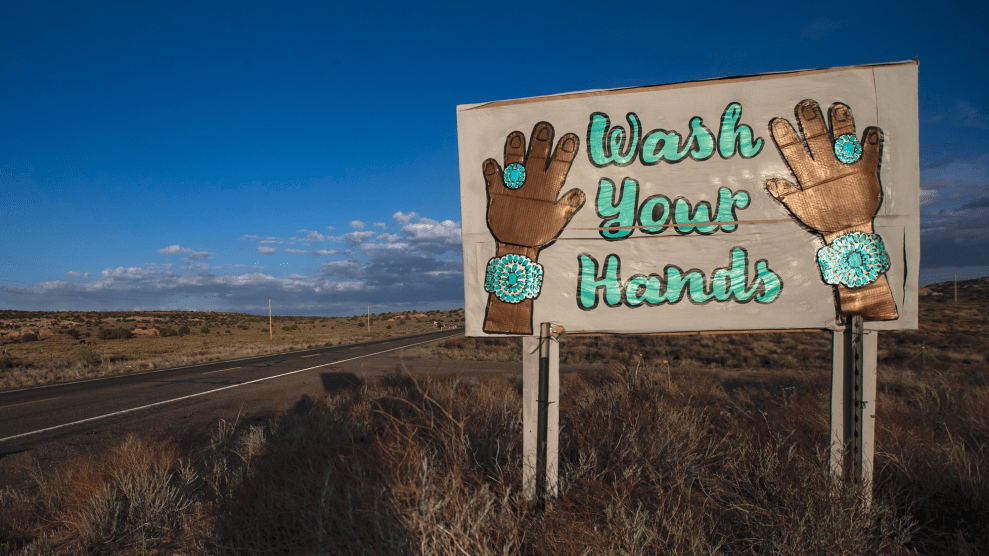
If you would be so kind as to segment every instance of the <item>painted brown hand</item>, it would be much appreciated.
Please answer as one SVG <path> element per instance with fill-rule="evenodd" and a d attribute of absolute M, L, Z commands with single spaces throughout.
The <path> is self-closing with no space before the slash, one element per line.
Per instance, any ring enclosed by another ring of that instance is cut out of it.
<path fill-rule="evenodd" d="M 826 126 L 818 103 L 807 99 L 796 106 L 795 113 L 807 145 L 802 144 L 801 138 L 786 119 L 776 117 L 770 123 L 773 139 L 797 180 L 799 187 L 783 179 L 770 179 L 766 185 L 768 191 L 807 226 L 823 234 L 828 242 L 841 233 L 857 230 L 872 233 L 872 221 L 880 206 L 883 194 L 879 174 L 883 145 L 883 134 L 879 128 L 869 127 L 864 131 L 860 149 L 856 154 L 855 124 L 850 108 L 843 103 L 835 103 L 829 111 L 830 131 Z M 836 150 L 836 141 L 840 143 Z"/>
<path fill-rule="evenodd" d="M 534 296 L 531 288 L 520 295 L 514 291 L 518 280 L 526 280 L 527 270 L 498 276 L 498 291 L 490 294 L 484 328 L 486 332 L 532 334 L 532 298 L 538 295 L 538 286 L 541 282 L 541 267 L 535 264 L 539 250 L 554 240 L 585 202 L 585 196 L 578 188 L 559 195 L 579 148 L 579 138 L 573 134 L 563 135 L 553 152 L 554 127 L 546 122 L 540 122 L 533 127 L 527 152 L 525 135 L 517 130 L 509 134 L 505 143 L 503 169 L 494 158 L 485 160 L 482 165 L 488 196 L 487 219 L 488 227 L 498 242 L 497 254 L 490 264 L 499 265 L 499 259 L 509 255 L 522 256 L 524 269 L 537 269 L 539 274 Z M 494 282 L 486 279 L 486 287 Z"/>
<path fill-rule="evenodd" d="M 875 241 L 873 221 L 883 200 L 880 169 L 884 137 L 881 129 L 872 126 L 863 131 L 861 143 L 857 138 L 852 110 L 842 102 L 833 104 L 828 113 L 828 126 L 816 100 L 806 100 L 795 106 L 795 115 L 801 131 L 800 135 L 785 118 L 774 118 L 770 123 L 772 136 L 782 156 L 794 174 L 798 185 L 779 178 L 767 180 L 767 190 L 805 225 L 820 233 L 828 245 L 843 236 L 840 249 L 831 249 L 827 254 L 838 253 L 831 258 L 842 256 L 840 270 L 821 269 L 826 282 L 837 285 L 841 316 L 846 317 L 858 314 L 869 320 L 891 320 L 897 318 L 897 310 L 884 272 L 888 265 L 888 258 L 881 272 L 876 271 L 886 255 L 880 238 Z M 840 272 L 852 277 L 847 283 L 833 281 Z M 869 244 L 864 247 L 851 244 L 860 240 Z"/>
<path fill-rule="evenodd" d="M 528 154 L 524 134 L 518 131 L 512 132 L 506 139 L 504 160 L 506 169 L 516 170 L 513 165 L 524 167 L 524 180 L 517 186 L 519 173 L 509 175 L 510 183 L 506 184 L 504 169 L 493 159 L 488 159 L 483 164 L 488 196 L 487 223 L 498 242 L 536 250 L 556 238 L 584 202 L 584 194 L 578 189 L 569 190 L 561 199 L 557 199 L 579 147 L 579 138 L 573 134 L 566 134 L 559 142 L 555 153 L 550 155 L 554 134 L 553 125 L 541 121 L 534 127 Z"/>

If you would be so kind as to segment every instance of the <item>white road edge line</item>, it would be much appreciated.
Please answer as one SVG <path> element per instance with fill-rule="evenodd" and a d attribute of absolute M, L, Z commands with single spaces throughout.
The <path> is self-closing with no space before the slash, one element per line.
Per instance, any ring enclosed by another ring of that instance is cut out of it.
<path fill-rule="evenodd" d="M 158 402 L 138 407 L 115 412 L 59 425 L 3 438 L 0 438 L 0 443 L 11 440 L 75 425 L 98 420 L 104 418 L 128 413 L 152 407 L 196 397 L 267 380 L 278 378 L 311 370 L 384 353 L 445 339 L 445 337 L 429 340 L 360 356 L 303 369 L 232 385 L 168 400 Z"/>
<path fill-rule="evenodd" d="M 107 375 L 98 377 L 67 382 L 59 382 L 48 384 L 38 385 L 3 391 L 1 393 L 6 394 L 31 390 L 75 385 L 89 382 L 107 380 L 124 377 L 140 376 L 140 375 L 194 368 L 213 365 L 219 363 L 225 363 L 243 361 L 283 355 L 294 355 L 293 352 L 274 352 L 276 353 L 260 354 L 250 357 L 214 362 L 208 362 L 198 363 L 182 367 L 174 367 L 159 369 L 155 369 L 133 373 Z M 316 351 L 326 349 L 326 345 L 322 348 L 318 348 L 296 351 L 294 354 L 305 353 L 309 351 Z M 381 340 L 371 340 L 371 342 L 379 342 L 383 340 L 387 341 L 389 337 Z M 347 349 L 355 349 L 362 344 L 358 344 Z"/>

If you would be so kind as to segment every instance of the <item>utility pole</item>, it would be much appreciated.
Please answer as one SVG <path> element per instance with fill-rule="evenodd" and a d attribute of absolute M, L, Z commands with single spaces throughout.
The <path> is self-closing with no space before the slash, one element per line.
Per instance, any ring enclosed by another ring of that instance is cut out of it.
<path fill-rule="evenodd" d="M 957 276 L 955 272 L 954 277 L 954 301 L 957 305 L 958 299 Z"/>
<path fill-rule="evenodd" d="M 269 299 L 269 336 L 273 341 L 273 331 L 272 322 L 271 303 L 271 299 Z"/>
<path fill-rule="evenodd" d="M 370 331 L 370 316 L 369 305 L 368 303 L 367 314 L 367 329 L 369 333 Z"/>

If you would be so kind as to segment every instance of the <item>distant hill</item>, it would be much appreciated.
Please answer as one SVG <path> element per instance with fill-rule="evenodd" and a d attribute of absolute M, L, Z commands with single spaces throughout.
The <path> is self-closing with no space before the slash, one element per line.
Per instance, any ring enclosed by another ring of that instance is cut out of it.
<path fill-rule="evenodd" d="M 989 299 L 989 276 L 980 278 L 965 280 L 960 280 L 957 282 L 959 299 Z M 949 299 L 954 299 L 954 281 L 947 281 L 928 285 L 919 289 L 918 293 L 920 297 L 930 296 L 937 297 L 943 296 Z"/>

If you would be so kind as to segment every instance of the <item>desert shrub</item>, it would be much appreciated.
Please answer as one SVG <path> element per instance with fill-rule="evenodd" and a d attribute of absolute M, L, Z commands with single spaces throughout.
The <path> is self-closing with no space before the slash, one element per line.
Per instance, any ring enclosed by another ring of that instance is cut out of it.
<path fill-rule="evenodd" d="M 45 476 L 39 471 L 34 472 L 38 489 L 33 497 L 12 501 L 4 521 L 13 538 L 36 539 L 37 543 L 28 553 L 71 553 L 104 554 L 167 552 L 188 526 L 193 500 L 189 494 L 196 475 L 172 442 L 143 440 L 130 435 L 121 445 L 107 452 L 103 451 L 79 457 L 68 465 Z"/>
<path fill-rule="evenodd" d="M 11 355 L 2 355 L 0 358 L 0 370 L 15 368 L 23 366 L 23 362 L 19 359 Z"/>
<path fill-rule="evenodd" d="M 773 367 L 785 368 L 789 368 L 795 366 L 798 362 L 793 358 L 786 355 L 778 355 L 770 357 L 770 365 Z"/>
<path fill-rule="evenodd" d="M 101 357 L 94 350 L 87 348 L 77 348 L 70 354 L 70 359 L 76 363 L 85 367 L 93 367 L 98 366 L 101 362 Z"/>
<path fill-rule="evenodd" d="M 392 329 L 392 324 L 391 326 L 390 324 L 386 326 L 386 329 L 390 329 L 388 330 Z"/>
<path fill-rule="evenodd" d="M 73 328 L 66 331 L 67 334 L 74 339 L 79 339 L 80 335 L 80 333 L 78 329 Z"/>
<path fill-rule="evenodd" d="M 129 329 L 121 327 L 117 327 L 115 328 L 107 328 L 105 329 L 101 328 L 97 333 L 97 337 L 102 340 L 117 339 L 128 339 L 133 335 Z"/>
<path fill-rule="evenodd" d="M 298 325 L 294 324 L 290 326 L 287 325 L 282 327 L 282 330 L 288 332 L 294 331 L 298 329 Z"/>
<path fill-rule="evenodd" d="M 466 347 L 467 343 L 467 338 L 463 336 L 457 336 L 447 339 L 440 344 L 443 348 L 450 349 L 462 349 Z"/>
<path fill-rule="evenodd" d="M 313 553 L 330 544 L 338 553 L 365 554 L 893 554 L 913 533 L 910 517 L 898 514 L 886 491 L 879 488 L 870 508 L 861 506 L 858 486 L 834 486 L 816 442 L 773 431 L 776 422 L 807 412 L 807 407 L 775 406 L 765 413 L 740 414 L 732 427 L 718 415 L 733 399 L 714 379 L 677 377 L 684 397 L 667 389 L 666 381 L 643 374 L 636 382 L 565 375 L 561 387 L 560 496 L 543 512 L 520 496 L 521 401 L 517 385 L 503 379 L 417 379 L 398 369 L 384 377 L 381 387 L 347 391 L 320 402 L 306 397 L 278 421 L 263 453 L 254 459 L 249 480 L 238 483 L 219 511 L 215 549 L 222 554 L 244 553 L 232 547 L 252 547 L 248 553 L 282 554 Z M 803 403 L 816 399 L 805 393 Z"/>
<path fill-rule="evenodd" d="M 23 343 L 40 341 L 37 335 L 33 333 L 27 333 L 20 336 L 20 341 Z"/>
<path fill-rule="evenodd" d="M 237 325 L 238 328 L 242 330 L 248 330 L 250 327 L 247 325 L 239 324 L 241 325 Z"/>
<path fill-rule="evenodd" d="M 178 336 L 179 334 L 175 328 L 164 326 L 159 329 L 159 334 L 163 337 L 167 337 Z"/>
<path fill-rule="evenodd" d="M 190 327 L 186 325 L 182 325 L 184 326 L 179 327 L 177 331 L 178 335 L 181 336 L 187 335 L 191 333 Z"/>
<path fill-rule="evenodd" d="M 202 326 L 200 330 L 200 333 L 205 334 L 209 334 L 211 331 L 209 327 L 207 326 Z"/>

